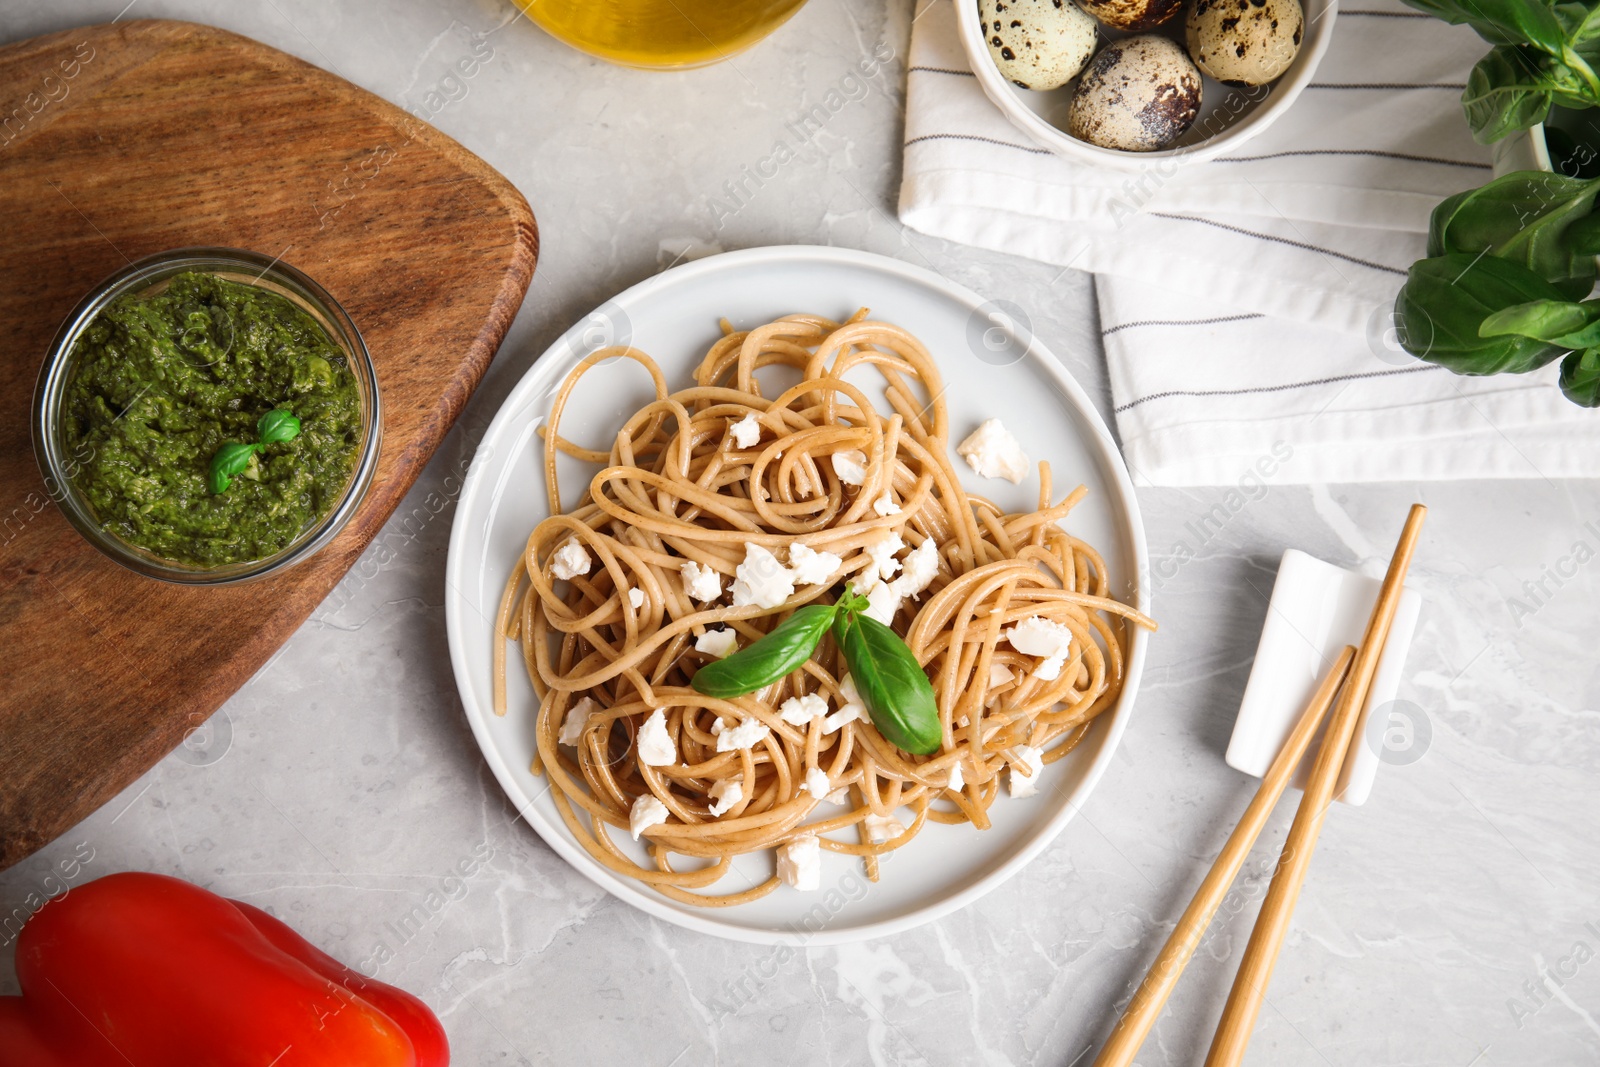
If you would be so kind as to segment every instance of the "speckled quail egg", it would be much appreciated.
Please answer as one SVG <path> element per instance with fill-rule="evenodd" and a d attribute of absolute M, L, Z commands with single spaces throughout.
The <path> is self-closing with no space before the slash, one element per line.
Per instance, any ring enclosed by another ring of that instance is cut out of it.
<path fill-rule="evenodd" d="M 1303 33 L 1303 12 L 1299 0 L 1196 0 L 1186 18 L 1186 40 L 1189 53 L 1202 71 L 1219 81 L 1233 85 L 1257 86 L 1269 83 L 1284 73 L 1297 54 Z"/>
<path fill-rule="evenodd" d="M 1183 0 L 1076 0 L 1083 10 L 1108 27 L 1129 32 L 1143 32 L 1170 21 L 1181 9 Z"/>
<path fill-rule="evenodd" d="M 1024 89 L 1047 90 L 1058 88 L 1078 75 L 1093 53 L 1097 42 L 1097 23 L 1070 0 L 979 0 L 979 16 L 991 54 L 1001 75 Z"/>
<path fill-rule="evenodd" d="M 1143 35 L 1113 41 L 1090 62 L 1080 79 L 1070 104 L 1068 127 L 1073 136 L 1101 147 L 1133 151 L 1157 150 L 1171 144 L 1193 124 L 1199 110 L 1202 89 L 1199 71 L 1175 41 L 1156 35 Z"/>

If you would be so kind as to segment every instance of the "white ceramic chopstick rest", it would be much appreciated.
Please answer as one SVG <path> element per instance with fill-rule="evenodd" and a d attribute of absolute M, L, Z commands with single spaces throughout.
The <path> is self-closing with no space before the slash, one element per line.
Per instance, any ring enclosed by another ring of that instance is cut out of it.
<path fill-rule="evenodd" d="M 1358 644 L 1382 583 L 1290 548 L 1283 554 L 1255 660 L 1226 755 L 1229 766 L 1257 777 L 1263 776 L 1295 724 L 1295 718 L 1345 644 Z M 1391 724 L 1401 730 L 1401 744 L 1426 742 L 1415 733 L 1420 723 L 1374 722 L 1374 710 L 1383 708 L 1386 721 L 1392 717 L 1387 706 L 1394 702 L 1421 606 L 1420 593 L 1407 587 L 1401 596 L 1360 723 L 1360 735 L 1344 765 L 1335 795 L 1346 804 L 1360 805 L 1369 797 Z M 1303 786 L 1312 756 L 1307 755 L 1291 784 Z"/>

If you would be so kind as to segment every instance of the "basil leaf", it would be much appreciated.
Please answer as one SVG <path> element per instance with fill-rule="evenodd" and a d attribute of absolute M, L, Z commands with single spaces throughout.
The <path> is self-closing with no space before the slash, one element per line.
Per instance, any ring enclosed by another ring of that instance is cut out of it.
<path fill-rule="evenodd" d="M 1561 301 L 1537 300 L 1500 309 L 1485 318 L 1478 329 L 1481 337 L 1517 335 L 1560 344 L 1564 336 L 1581 330 L 1594 320 L 1590 310 L 1582 304 Z M 1568 343 L 1567 347 L 1586 347 L 1585 345 Z"/>
<path fill-rule="evenodd" d="M 1596 57 L 1592 41 L 1582 50 L 1566 47 L 1554 50 L 1511 44 L 1498 45 L 1474 67 L 1462 97 L 1464 111 L 1479 143 L 1489 143 L 1506 134 L 1543 120 L 1551 103 L 1581 111 L 1600 104 L 1600 80 L 1591 63 Z"/>
<path fill-rule="evenodd" d="M 260 446 L 256 444 L 229 443 L 222 446 L 213 457 L 210 466 L 207 483 L 209 491 L 214 494 L 221 494 L 228 489 L 233 478 L 245 472 Z"/>
<path fill-rule="evenodd" d="M 1600 32 L 1600 8 L 1575 0 L 1555 4 L 1553 11 L 1568 40 L 1574 47 L 1578 47 L 1594 39 Z"/>
<path fill-rule="evenodd" d="M 1519 263 L 1558 287 L 1573 301 L 1589 295 L 1596 275 L 1594 252 L 1600 251 L 1600 222 L 1593 213 L 1600 182 L 1541 172 L 1527 171 L 1502 175 L 1479 188 L 1454 195 L 1437 206 L 1430 219 L 1428 256 L 1439 256 L 1454 252 L 1484 253 Z"/>
<path fill-rule="evenodd" d="M 1466 23 L 1495 47 L 1472 71 L 1461 101 L 1473 134 L 1480 143 L 1492 143 L 1513 132 L 1543 121 L 1553 103 L 1582 109 L 1600 105 L 1600 75 L 1595 74 L 1596 38 L 1600 36 L 1600 19 L 1591 3 L 1555 3 L 1550 0 L 1405 0 L 1411 6 L 1452 23 Z"/>
<path fill-rule="evenodd" d="M 1581 406 L 1591 408 L 1600 407 L 1600 348 L 1589 348 L 1579 352 L 1573 352 L 1564 360 L 1560 368 L 1559 383 L 1563 394 L 1571 401 Z"/>
<path fill-rule="evenodd" d="M 1428 257 L 1438 257 L 1449 252 L 1474 251 L 1468 245 L 1470 238 L 1464 239 L 1452 233 L 1451 227 L 1462 208 L 1497 182 L 1498 178 L 1487 185 L 1452 195 L 1439 203 L 1431 214 L 1426 250 Z M 1492 232 L 1497 239 L 1504 239 L 1511 230 L 1510 226 L 1503 225 Z M 1515 220 L 1515 226 L 1520 228 L 1520 220 Z"/>
<path fill-rule="evenodd" d="M 846 611 L 834 622 L 834 636 L 844 655 L 856 687 L 875 727 L 886 740 L 907 752 L 924 756 L 938 751 L 942 742 L 942 729 L 932 685 L 910 648 L 893 630 L 874 619 Z"/>
<path fill-rule="evenodd" d="M 1542 336 L 1538 338 L 1571 350 L 1582 350 L 1600 345 L 1600 317 L 1597 317 L 1597 309 L 1591 306 L 1588 308 L 1591 319 L 1582 327 L 1554 337 L 1546 337 Z"/>
<path fill-rule="evenodd" d="M 262 444 L 284 443 L 293 440 L 301 432 L 301 422 L 291 411 L 279 409 L 274 409 L 264 414 L 258 422 L 258 433 Z"/>
<path fill-rule="evenodd" d="M 1547 0 L 1403 0 L 1408 6 L 1435 16 L 1449 23 L 1470 25 L 1484 40 L 1496 45 L 1529 43 L 1546 52 L 1559 54 L 1567 42 L 1567 30 L 1554 5 Z"/>
<path fill-rule="evenodd" d="M 1568 350 L 1580 350 L 1600 345 L 1600 303 L 1589 301 L 1579 304 L 1541 302 L 1505 309 L 1488 318 L 1480 329 L 1486 337 L 1491 329 L 1498 333 L 1514 333 L 1559 346 Z"/>
<path fill-rule="evenodd" d="M 779 680 L 805 663 L 834 620 L 837 606 L 813 604 L 799 609 L 765 636 L 727 657 L 702 666 L 692 678 L 692 687 L 702 694 L 725 699 L 747 694 Z"/>
<path fill-rule="evenodd" d="M 1484 337 L 1478 332 L 1487 317 L 1505 307 L 1536 301 L 1562 302 L 1562 292 L 1520 264 L 1483 254 L 1451 253 L 1413 263 L 1394 307 L 1402 345 L 1416 357 L 1444 366 L 1458 374 L 1479 375 L 1526 372 L 1545 365 L 1564 354 L 1561 347 L 1519 335 Z"/>
<path fill-rule="evenodd" d="M 1472 70 L 1461 98 L 1463 110 L 1475 140 L 1482 144 L 1491 144 L 1516 131 L 1526 129 L 1545 120 L 1552 102 L 1553 80 L 1549 68 L 1554 61 L 1528 48 L 1502 44 L 1490 51 Z"/>
<path fill-rule="evenodd" d="M 1564 231 L 1564 240 L 1574 256 L 1591 256 L 1600 255 L 1600 215 L 1592 214 L 1584 218 L 1573 221 Z M 1588 155 L 1579 165 L 1586 166 L 1596 158 L 1592 148 L 1584 146 Z"/>

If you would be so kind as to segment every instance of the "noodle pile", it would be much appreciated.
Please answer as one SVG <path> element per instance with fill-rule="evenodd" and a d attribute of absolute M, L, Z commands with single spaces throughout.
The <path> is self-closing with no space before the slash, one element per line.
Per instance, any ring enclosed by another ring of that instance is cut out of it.
<path fill-rule="evenodd" d="M 1111 597 L 1100 554 L 1059 525 L 1086 493 L 1082 486 L 1052 505 L 1049 465 L 1040 463 L 1039 510 L 1013 515 L 962 489 L 950 461 L 948 420 L 940 375 L 926 348 L 906 330 L 865 319 L 865 309 L 845 324 L 794 314 L 747 332 L 726 331 L 705 355 L 689 388 L 673 392 L 651 358 L 632 347 L 597 350 L 577 365 L 556 396 L 543 442 L 550 516 L 533 529 L 497 618 L 495 710 L 503 715 L 506 641 L 517 641 L 538 699 L 536 773 L 549 773 L 555 803 L 572 834 L 600 863 L 682 902 L 722 907 L 762 897 L 781 884 L 777 873 L 754 887 L 708 893 L 738 854 L 772 849 L 810 833 L 829 851 L 860 856 L 874 880 L 879 857 L 908 843 L 928 820 L 985 827 L 1009 764 L 1013 783 L 1067 754 L 1121 692 L 1130 627 L 1154 623 Z M 706 630 L 729 626 L 745 648 L 805 603 L 831 603 L 854 575 L 879 573 L 869 546 L 895 534 L 911 549 L 933 539 L 939 571 L 920 596 L 903 598 L 892 621 L 932 680 L 943 731 L 942 748 L 930 757 L 911 756 L 886 742 L 865 717 L 839 727 L 819 717 L 795 726 L 778 710 L 788 699 L 815 693 L 835 712 L 850 702 L 840 688 L 847 667 L 830 637 L 801 669 L 758 692 L 726 701 L 699 694 L 689 680 L 711 657 L 694 646 Z M 606 451 L 587 449 L 558 436 L 559 421 L 577 382 L 594 365 L 622 356 L 639 363 L 653 379 L 656 399 L 630 416 Z M 803 585 L 780 607 L 730 606 L 729 589 L 752 544 L 784 561 L 796 543 L 843 559 L 828 582 Z M 1056 674 L 1009 644 L 1003 631 L 1035 616 L 1070 629 L 1070 649 Z M 612 837 L 647 793 L 664 805 L 667 820 L 643 830 L 649 863 L 638 864 Z M 573 510 L 563 510 L 556 469 L 558 453 L 602 466 Z M 654 765 L 639 758 L 638 734 L 657 709 L 675 748 L 675 762 Z M 692 560 L 721 578 L 721 599 L 701 604 L 691 597 L 681 569 Z M 718 733 L 755 719 L 770 731 L 751 747 L 718 752 Z M 594 562 L 588 573 L 558 580 L 555 556 L 574 541 Z M 842 480 L 831 457 L 854 451 L 866 455 L 861 485 Z M 753 413 L 761 428 L 758 442 L 740 448 L 733 427 Z M 887 416 L 855 381 L 879 382 Z M 830 792 L 821 798 L 805 787 L 820 769 Z M 718 816 L 709 809 L 734 790 L 741 796 Z"/>

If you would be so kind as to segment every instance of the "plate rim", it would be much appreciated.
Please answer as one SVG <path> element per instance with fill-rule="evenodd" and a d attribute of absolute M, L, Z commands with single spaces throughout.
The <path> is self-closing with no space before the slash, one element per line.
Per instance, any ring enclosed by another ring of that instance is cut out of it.
<path fill-rule="evenodd" d="M 953 893 L 890 918 L 812 932 L 773 926 L 747 926 L 716 921 L 717 911 L 691 912 L 598 864 L 573 838 L 558 817 L 547 830 L 533 806 L 543 793 L 530 798 L 514 775 L 489 731 L 494 709 L 480 706 L 469 682 L 471 667 L 466 661 L 462 590 L 469 512 L 488 479 L 487 465 L 470 464 L 452 517 L 445 571 L 446 635 L 459 698 L 478 749 L 519 816 L 561 858 L 602 890 L 658 919 L 704 934 L 745 943 L 772 945 L 799 943 L 818 946 L 854 943 L 904 932 L 962 909 L 1008 881 L 1057 838 L 1091 794 L 1114 757 L 1133 710 L 1146 660 L 1149 632 L 1135 626 L 1130 641 L 1125 685 L 1115 705 L 1103 714 L 1110 734 L 1078 786 L 1061 802 L 1058 810 L 1003 862 Z M 933 291 L 974 312 L 993 301 L 933 271 L 880 254 L 833 245 L 764 245 L 722 252 L 662 271 L 638 282 L 596 306 L 625 309 L 660 290 L 698 282 L 701 277 L 754 265 L 797 264 L 815 269 L 842 266 L 886 274 Z M 1025 354 L 1061 390 L 1110 475 L 1108 488 L 1116 495 L 1111 505 L 1127 524 L 1132 557 L 1133 606 L 1148 615 L 1151 607 L 1147 537 L 1132 480 L 1122 455 L 1089 395 L 1048 347 L 1031 335 Z M 540 353 L 500 404 L 477 445 L 498 439 L 547 377 L 559 380 L 571 367 L 557 370 L 562 350 L 570 350 L 572 331 L 568 328 Z"/>

